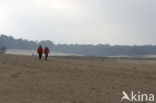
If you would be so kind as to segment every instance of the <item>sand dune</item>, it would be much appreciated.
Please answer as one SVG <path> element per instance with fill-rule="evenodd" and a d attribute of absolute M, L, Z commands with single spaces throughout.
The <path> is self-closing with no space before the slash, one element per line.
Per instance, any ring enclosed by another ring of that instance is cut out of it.
<path fill-rule="evenodd" d="M 139 60 L 117 59 L 111 59 L 105 58 L 101 59 L 95 58 L 89 59 L 66 57 L 67 58 L 61 57 L 50 57 L 48 61 L 45 61 L 43 58 L 40 62 L 37 58 L 38 57 L 26 56 L 4 55 L 0 55 L 0 103 L 121 103 L 122 90 L 129 91 L 140 91 L 146 93 L 156 93 L 156 60 Z M 128 103 L 126 100 L 124 103 Z"/>

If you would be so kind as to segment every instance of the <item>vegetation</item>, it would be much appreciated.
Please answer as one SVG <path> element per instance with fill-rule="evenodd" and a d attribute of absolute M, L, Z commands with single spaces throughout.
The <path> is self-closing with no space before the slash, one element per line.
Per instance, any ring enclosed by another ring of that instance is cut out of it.
<path fill-rule="evenodd" d="M 0 54 L 4 54 L 6 51 L 6 47 L 1 47 L 0 50 Z"/>
<path fill-rule="evenodd" d="M 156 55 L 156 46 L 154 45 L 145 45 L 141 46 L 133 45 L 135 46 L 118 45 L 112 46 L 108 44 L 90 45 L 86 45 L 70 44 L 71 45 L 63 44 L 54 44 L 53 42 L 49 40 L 39 41 L 32 41 L 21 39 L 16 39 L 11 36 L 1 35 L 0 38 L 0 47 L 5 47 L 9 49 L 38 49 L 36 48 L 40 45 L 44 46 L 48 46 L 52 51 L 66 53 L 73 53 L 85 55 L 91 56 L 89 55 L 98 56 L 113 56 L 124 55 L 135 56 L 152 55 Z"/>

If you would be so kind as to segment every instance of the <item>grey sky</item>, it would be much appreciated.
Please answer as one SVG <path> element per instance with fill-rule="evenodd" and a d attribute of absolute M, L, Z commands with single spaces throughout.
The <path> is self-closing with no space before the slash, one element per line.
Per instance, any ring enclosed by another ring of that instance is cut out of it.
<path fill-rule="evenodd" d="M 115 45 L 113 44 L 131 45 L 136 44 L 140 45 L 147 44 L 156 44 L 156 0 L 0 0 L 0 33 L 3 34 L 11 35 L 17 38 L 25 38 L 31 40 L 47 40 L 45 39 L 51 40 L 55 43 L 63 43 L 96 44 L 102 43 L 103 44 L 110 44 Z"/>

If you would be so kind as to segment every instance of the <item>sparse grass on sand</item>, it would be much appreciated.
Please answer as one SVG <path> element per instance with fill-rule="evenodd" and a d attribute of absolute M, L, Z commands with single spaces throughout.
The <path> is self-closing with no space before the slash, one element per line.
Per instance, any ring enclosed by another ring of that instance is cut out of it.
<path fill-rule="evenodd" d="M 66 57 L 50 57 L 48 61 L 44 61 L 44 57 L 40 62 L 37 57 L 27 56 L 5 55 L 0 55 L 0 103 L 121 103 L 122 90 L 129 92 L 133 90 L 134 91 L 139 91 L 145 93 L 151 93 L 156 94 L 156 61 L 152 60 L 130 60 L 126 59 L 92 58 L 91 59 Z M 129 103 L 125 101 L 124 103 Z"/>

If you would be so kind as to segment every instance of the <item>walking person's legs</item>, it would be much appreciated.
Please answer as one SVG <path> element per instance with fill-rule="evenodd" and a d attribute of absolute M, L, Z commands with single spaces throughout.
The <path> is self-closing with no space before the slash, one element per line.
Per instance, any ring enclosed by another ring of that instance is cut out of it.
<path fill-rule="evenodd" d="M 42 57 L 42 53 L 39 53 L 39 61 Z"/>
<path fill-rule="evenodd" d="M 47 52 L 45 55 L 45 60 L 47 60 L 48 56 Z"/>
<path fill-rule="evenodd" d="M 39 52 L 39 54 L 39 61 L 41 57 L 40 54 Z"/>

